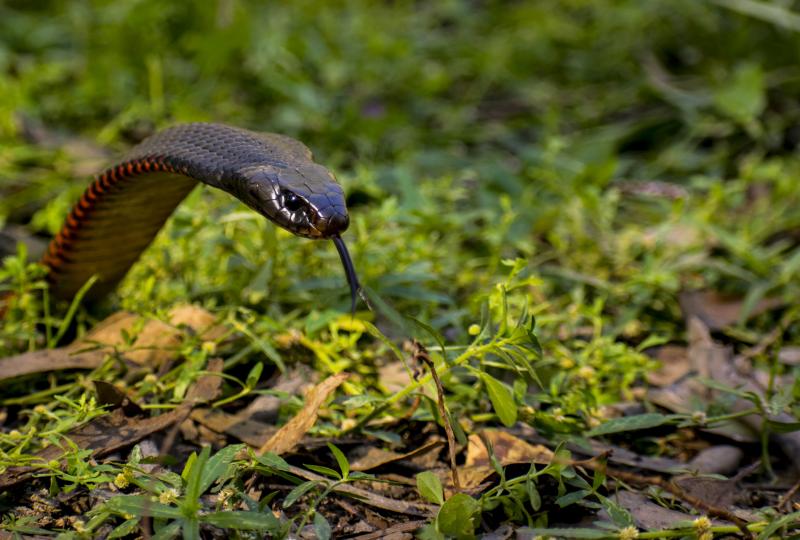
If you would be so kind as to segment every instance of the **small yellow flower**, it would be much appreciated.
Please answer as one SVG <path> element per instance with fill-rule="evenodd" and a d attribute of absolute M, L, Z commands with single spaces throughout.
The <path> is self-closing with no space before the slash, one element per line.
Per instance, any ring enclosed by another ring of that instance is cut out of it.
<path fill-rule="evenodd" d="M 124 489 L 128 487 L 130 483 L 131 479 L 131 475 L 129 471 L 125 471 L 120 473 L 115 477 L 114 482 L 115 486 L 120 489 Z"/>
<path fill-rule="evenodd" d="M 575 361 L 570 358 L 564 358 L 559 361 L 560 368 L 565 369 L 570 369 L 574 367 L 575 365 Z"/>
<path fill-rule="evenodd" d="M 34 409 L 34 413 L 38 415 L 44 415 L 48 414 L 48 409 L 43 405 L 37 405 Z"/>
<path fill-rule="evenodd" d="M 639 532 L 637 528 L 633 526 L 629 526 L 624 528 L 619 531 L 619 536 L 620 540 L 634 540 L 639 537 Z"/>
<path fill-rule="evenodd" d="M 155 384 L 158 382 L 158 378 L 155 374 L 151 373 L 148 373 L 143 379 L 146 384 Z"/>
<path fill-rule="evenodd" d="M 593 379 L 596 373 L 595 369 L 590 366 L 581 366 L 577 371 L 577 375 L 578 377 L 588 381 Z"/>
<path fill-rule="evenodd" d="M 230 506 L 230 499 L 235 495 L 235 491 L 231 488 L 226 488 L 221 490 L 218 495 L 218 499 L 221 504 L 226 507 Z"/>
<path fill-rule="evenodd" d="M 692 421 L 698 424 L 705 424 L 707 420 L 707 417 L 704 411 L 695 411 L 692 415 Z M 695 522 L 697 521 L 696 519 Z"/>
<path fill-rule="evenodd" d="M 9 430 L 8 437 L 12 439 L 18 439 L 22 437 L 22 436 L 21 432 L 15 429 L 10 431 Z"/>
<path fill-rule="evenodd" d="M 163 504 L 170 504 L 176 502 L 178 498 L 179 492 L 175 488 L 170 488 L 160 493 L 159 498 L 159 502 Z"/>
<path fill-rule="evenodd" d="M 73 521 L 72 525 L 76 532 L 81 533 L 86 532 L 85 523 L 83 520 L 77 519 Z"/>
<path fill-rule="evenodd" d="M 710 528 L 712 524 L 710 519 L 706 516 L 701 516 L 693 521 L 693 525 L 697 532 L 698 538 L 701 538 L 708 533 L 710 533 Z M 713 533 L 711 537 L 713 539 Z"/>
<path fill-rule="evenodd" d="M 301 342 L 302 336 L 300 332 L 295 329 L 292 329 L 287 332 L 275 335 L 273 339 L 278 347 L 282 349 L 287 349 Z"/>
<path fill-rule="evenodd" d="M 481 329 L 481 327 L 477 324 L 473 324 L 468 327 L 468 334 L 472 336 L 476 336 L 480 333 Z"/>
<path fill-rule="evenodd" d="M 215 342 L 209 341 L 204 341 L 202 344 L 202 349 L 205 353 L 210 354 L 214 354 L 216 351 L 217 347 Z"/>

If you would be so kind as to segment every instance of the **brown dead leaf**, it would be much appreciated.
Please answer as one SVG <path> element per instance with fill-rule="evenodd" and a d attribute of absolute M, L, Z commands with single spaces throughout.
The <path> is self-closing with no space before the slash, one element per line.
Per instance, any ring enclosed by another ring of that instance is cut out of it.
<path fill-rule="evenodd" d="M 687 348 L 682 346 L 672 345 L 666 345 L 659 348 L 654 357 L 662 363 L 656 372 L 648 372 L 646 375 L 647 380 L 651 385 L 660 387 L 667 386 L 676 382 L 690 372 L 690 369 Z"/>
<path fill-rule="evenodd" d="M 488 450 L 484 441 L 489 443 L 495 456 L 503 466 L 515 463 L 527 463 L 534 462 L 540 464 L 549 464 L 553 457 L 552 451 L 543 445 L 533 445 L 504 431 L 498 430 L 485 430 L 478 434 L 472 434 L 469 438 L 465 466 L 491 465 Z"/>
<path fill-rule="evenodd" d="M 388 393 L 396 393 L 408 386 L 411 382 L 411 378 L 405 365 L 401 361 L 396 360 L 379 367 L 378 372 L 378 380 Z"/>
<path fill-rule="evenodd" d="M 744 455 L 744 451 L 735 446 L 729 445 L 717 445 L 708 448 L 700 452 L 688 463 L 686 468 L 691 471 L 701 474 L 730 474 L 736 471 Z"/>
<path fill-rule="evenodd" d="M 94 385 L 98 400 L 98 404 L 105 406 L 109 406 L 110 409 L 121 409 L 126 417 L 144 416 L 144 410 L 130 397 L 126 394 L 124 390 L 108 382 L 102 381 L 94 381 Z"/>
<path fill-rule="evenodd" d="M 200 307 L 192 305 L 181 305 L 172 309 L 168 315 L 169 324 L 155 319 L 147 321 L 136 337 L 131 349 L 124 354 L 127 359 L 139 365 L 157 366 L 175 358 L 176 352 L 180 347 L 182 333 L 179 327 L 186 326 L 205 340 L 213 340 L 222 337 L 225 332 L 225 327 L 216 324 L 214 315 Z M 129 332 L 140 319 L 138 315 L 120 311 L 101 322 L 80 340 L 70 345 L 74 349 L 86 348 L 87 345 L 101 345 L 111 347 L 121 345 L 124 341 L 123 331 Z"/>
<path fill-rule="evenodd" d="M 118 312 L 103 320 L 82 338 L 65 347 L 24 353 L 0 360 L 0 381 L 31 374 L 69 369 L 93 369 L 101 365 L 107 354 L 113 353 L 115 347 L 124 343 L 123 331 L 132 331 L 140 316 L 125 312 Z M 135 340 L 132 350 L 124 352 L 124 359 L 138 365 L 157 366 L 174 359 L 179 349 L 183 333 L 178 327 L 183 325 L 207 340 L 220 339 L 226 331 L 224 327 L 216 324 L 214 315 L 198 306 L 184 305 L 175 307 L 169 314 L 170 324 L 155 320 L 147 321 Z"/>
<path fill-rule="evenodd" d="M 223 433 L 256 448 L 262 447 L 278 431 L 275 426 L 258 421 L 245 418 L 238 414 L 229 414 L 216 409 L 199 408 L 192 412 L 191 419 L 217 433 Z"/>
<path fill-rule="evenodd" d="M 29 352 L 5 358 L 0 359 L 0 381 L 37 373 L 73 369 L 93 369 L 102 365 L 107 353 L 98 350 L 79 353 L 72 352 L 66 348 L 53 349 Z"/>
<path fill-rule="evenodd" d="M 691 476 L 687 475 L 673 479 L 673 483 L 683 490 L 683 492 L 697 498 L 710 506 L 722 508 L 729 508 L 733 505 L 739 494 L 736 488 L 736 480 L 722 480 L 715 478 L 700 476 Z"/>
<path fill-rule="evenodd" d="M 267 452 L 273 452 L 280 455 L 291 451 L 307 432 L 316 422 L 320 408 L 332 392 L 343 382 L 348 378 L 349 374 L 343 372 L 329 377 L 309 390 L 303 408 L 259 449 L 258 453 L 263 454 Z"/>
<path fill-rule="evenodd" d="M 460 470 L 463 489 L 473 489 L 477 487 L 495 472 L 490 460 L 488 449 L 484 441 L 489 443 L 496 458 L 502 466 L 518 463 L 532 463 L 545 464 L 550 463 L 553 457 L 553 452 L 543 445 L 533 445 L 504 431 L 498 430 L 487 430 L 477 434 L 473 434 L 469 436 L 465 464 Z"/>
<path fill-rule="evenodd" d="M 796 346 L 789 346 L 781 348 L 778 354 L 778 358 L 781 363 L 794 366 L 800 365 L 800 347 Z"/>
<path fill-rule="evenodd" d="M 369 447 L 364 455 L 357 458 L 350 462 L 351 470 L 364 472 L 384 465 L 418 457 L 439 449 L 444 445 L 444 441 L 438 440 L 433 440 L 409 452 L 403 453 L 399 453 L 373 447 Z"/>
<path fill-rule="evenodd" d="M 679 294 L 679 299 L 681 307 L 687 319 L 697 317 L 712 331 L 719 330 L 738 323 L 742 315 L 744 304 L 742 298 L 726 296 L 714 291 L 692 291 Z M 759 301 L 747 317 L 753 317 L 784 305 L 785 301 L 779 298 L 765 298 Z"/>
<path fill-rule="evenodd" d="M 634 520 L 635 525 L 641 529 L 664 529 L 671 528 L 675 524 L 682 521 L 690 520 L 694 517 L 690 514 L 666 508 L 660 505 L 651 502 L 649 498 L 641 493 L 629 491 L 619 491 L 613 497 L 618 504 L 630 512 Z"/>

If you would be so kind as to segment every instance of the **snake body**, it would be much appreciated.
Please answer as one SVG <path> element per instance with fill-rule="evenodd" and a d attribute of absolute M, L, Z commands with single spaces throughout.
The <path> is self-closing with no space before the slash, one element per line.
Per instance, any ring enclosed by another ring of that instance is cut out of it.
<path fill-rule="evenodd" d="M 50 290 L 58 298 L 72 298 L 93 275 L 99 277 L 87 294 L 86 299 L 98 299 L 113 289 L 152 240 L 176 207 L 199 182 L 226 191 L 280 226 L 299 236 L 311 238 L 330 238 L 335 242 L 346 271 L 354 305 L 359 285 L 349 256 L 340 235 L 349 225 L 343 190 L 329 171 L 313 161 L 310 150 L 300 142 L 282 135 L 255 132 L 219 124 L 192 123 L 180 125 L 158 132 L 134 148 L 114 166 L 107 169 L 91 183 L 68 215 L 64 224 L 49 246 L 42 263 L 49 269 Z"/>

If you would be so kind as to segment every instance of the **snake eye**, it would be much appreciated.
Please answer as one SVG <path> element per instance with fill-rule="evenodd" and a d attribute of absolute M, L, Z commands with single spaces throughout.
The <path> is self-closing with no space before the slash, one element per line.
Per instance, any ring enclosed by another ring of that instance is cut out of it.
<path fill-rule="evenodd" d="M 295 194 L 286 190 L 283 194 L 284 198 L 284 206 L 288 211 L 293 212 L 297 210 L 302 207 L 303 203 L 302 199 Z"/>

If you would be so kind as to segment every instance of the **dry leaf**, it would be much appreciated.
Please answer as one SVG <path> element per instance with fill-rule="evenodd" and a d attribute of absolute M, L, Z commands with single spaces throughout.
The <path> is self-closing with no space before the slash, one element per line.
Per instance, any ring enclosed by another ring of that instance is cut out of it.
<path fill-rule="evenodd" d="M 206 340 L 218 339 L 224 335 L 225 328 L 216 324 L 214 315 L 200 307 L 192 305 L 181 305 L 172 309 L 168 315 L 169 324 L 158 320 L 148 320 L 136 337 L 131 349 L 124 354 L 127 359 L 139 365 L 157 366 L 167 361 L 174 359 L 181 343 L 183 332 L 177 327 L 186 326 Z M 123 331 L 130 331 L 139 320 L 141 316 L 120 311 L 101 322 L 81 339 L 70 345 L 73 350 L 84 348 L 88 345 L 97 344 L 113 347 L 124 343 Z"/>
<path fill-rule="evenodd" d="M 101 365 L 108 353 L 124 342 L 123 330 L 131 331 L 141 316 L 125 312 L 118 312 L 103 320 L 82 338 L 65 347 L 31 352 L 0 359 L 0 381 L 31 374 L 68 369 L 93 369 Z M 175 358 L 180 346 L 183 333 L 176 327 L 186 326 L 206 340 L 220 339 L 226 331 L 224 327 L 216 324 L 214 315 L 200 307 L 190 305 L 176 306 L 169 314 L 170 324 L 155 320 L 147 321 L 136 339 L 132 349 L 124 354 L 125 359 L 139 365 L 157 365 Z"/>
<path fill-rule="evenodd" d="M 688 470 L 701 474 L 730 474 L 736 471 L 745 453 L 740 448 L 730 445 L 717 445 L 703 450 L 696 455 L 687 465 Z"/>
<path fill-rule="evenodd" d="M 681 293 L 679 297 L 680 305 L 687 319 L 698 317 L 707 327 L 713 331 L 719 330 L 737 323 L 743 314 L 743 302 L 741 298 L 726 296 L 714 291 L 694 291 Z M 765 298 L 758 302 L 748 315 L 748 317 L 753 317 L 786 304 L 781 298 Z"/>
<path fill-rule="evenodd" d="M 515 463 L 528 463 L 532 461 L 539 464 L 549 464 L 553 457 L 552 451 L 543 445 L 533 445 L 504 431 L 498 430 L 486 430 L 478 434 L 472 434 L 469 438 L 465 466 L 471 466 L 490 465 L 489 454 L 484 441 L 489 443 L 495 456 L 503 466 Z"/>
<path fill-rule="evenodd" d="M 660 347 L 656 353 L 656 359 L 662 363 L 656 372 L 650 372 L 646 374 L 647 381 L 652 385 L 661 387 L 670 385 L 676 382 L 690 372 L 690 368 L 689 361 L 686 347 L 674 345 L 668 345 Z"/>
<path fill-rule="evenodd" d="M 634 520 L 635 525 L 642 529 L 665 529 L 670 528 L 679 522 L 690 520 L 694 517 L 689 514 L 666 508 L 650 501 L 648 497 L 638 492 L 626 491 L 623 490 L 616 493 L 613 497 L 618 504 L 630 512 Z"/>
<path fill-rule="evenodd" d="M 348 378 L 349 374 L 345 373 L 339 373 L 326 379 L 308 391 L 303 408 L 259 449 L 259 455 L 268 452 L 273 452 L 280 455 L 291 451 L 307 432 L 316 422 L 320 408 L 329 396 L 342 382 Z"/>
<path fill-rule="evenodd" d="M 191 415 L 192 420 L 217 433 L 223 433 L 256 448 L 262 447 L 277 431 L 277 427 L 258 421 L 244 418 L 239 414 L 228 414 L 216 409 L 199 408 L 193 411 Z"/>
<path fill-rule="evenodd" d="M 404 364 L 400 360 L 390 362 L 378 368 L 378 380 L 388 393 L 396 393 L 411 384 L 411 378 Z"/>
<path fill-rule="evenodd" d="M 491 462 L 484 439 L 491 445 L 494 456 L 504 466 L 517 463 L 530 463 L 547 464 L 553 459 L 553 452 L 543 445 L 533 445 L 504 431 L 496 430 L 487 430 L 477 434 L 473 434 L 469 436 L 465 464 L 459 471 L 461 481 L 463 489 L 473 489 L 477 487 L 495 472 Z"/>
<path fill-rule="evenodd" d="M 439 449 L 444 445 L 444 441 L 438 440 L 434 440 L 423 445 L 407 453 L 398 453 L 373 447 L 369 447 L 364 455 L 357 458 L 350 462 L 351 470 L 358 471 L 367 471 L 387 464 L 418 457 Z"/>

